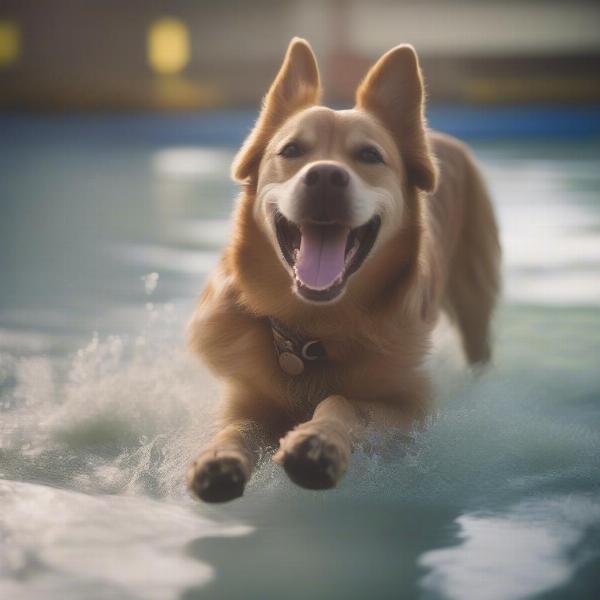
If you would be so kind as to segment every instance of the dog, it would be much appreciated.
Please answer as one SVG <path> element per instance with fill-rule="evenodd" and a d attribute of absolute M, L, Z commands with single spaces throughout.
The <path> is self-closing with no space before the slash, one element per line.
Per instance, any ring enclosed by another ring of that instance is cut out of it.
<path fill-rule="evenodd" d="M 416 53 L 410 45 L 397 46 L 378 59 L 357 89 L 355 109 L 334 110 L 320 105 L 321 83 L 315 56 L 306 40 L 293 38 L 282 65 L 265 98 L 257 123 L 234 160 L 231 175 L 241 186 L 231 239 L 204 291 L 189 325 L 189 344 L 222 382 L 223 404 L 218 432 L 188 470 L 188 487 L 205 502 L 224 502 L 241 496 L 265 444 L 281 441 L 273 459 L 281 464 L 292 481 L 308 489 L 334 488 L 347 469 L 352 450 L 367 427 L 409 428 L 421 423 L 431 409 L 433 391 L 422 365 L 430 350 L 432 329 L 443 310 L 457 326 L 467 360 L 474 366 L 490 360 L 490 325 L 500 286 L 500 246 L 494 213 L 482 177 L 468 149 L 456 139 L 426 129 L 423 82 Z"/>

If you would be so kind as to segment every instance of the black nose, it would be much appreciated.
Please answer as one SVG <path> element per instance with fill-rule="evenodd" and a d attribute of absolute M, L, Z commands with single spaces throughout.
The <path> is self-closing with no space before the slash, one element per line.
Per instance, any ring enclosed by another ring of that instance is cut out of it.
<path fill-rule="evenodd" d="M 337 188 L 344 188 L 348 186 L 349 180 L 349 175 L 347 171 L 341 167 L 330 164 L 318 164 L 313 166 L 305 173 L 304 180 L 305 185 L 310 187 L 317 186 L 325 189 L 330 186 Z"/>
<path fill-rule="evenodd" d="M 345 168 L 329 163 L 318 163 L 311 166 L 304 175 L 299 197 L 299 213 L 302 219 L 307 221 L 327 223 L 335 222 L 344 223 L 350 218 L 351 204 L 349 200 L 350 182 L 349 172 Z"/>

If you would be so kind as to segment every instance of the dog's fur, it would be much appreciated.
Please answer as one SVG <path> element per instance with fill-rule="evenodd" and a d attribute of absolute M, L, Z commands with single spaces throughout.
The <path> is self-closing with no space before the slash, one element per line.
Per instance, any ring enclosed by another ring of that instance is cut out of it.
<path fill-rule="evenodd" d="M 190 325 L 190 345 L 223 381 L 224 405 L 221 430 L 189 469 L 189 487 L 204 501 L 224 501 L 240 495 L 254 467 L 261 439 L 282 437 L 276 458 L 296 483 L 311 488 L 333 487 L 346 469 L 355 437 L 372 421 L 391 427 L 408 427 L 427 414 L 431 397 L 429 381 L 421 367 L 430 346 L 431 331 L 442 308 L 460 330 L 465 354 L 470 364 L 483 363 L 490 359 L 490 321 L 499 288 L 499 243 L 494 215 L 481 176 L 467 148 L 456 139 L 426 130 L 422 80 L 414 48 L 404 45 L 390 50 L 372 68 L 356 92 L 356 108 L 338 112 L 319 105 L 320 83 L 316 62 L 308 42 L 296 38 L 291 42 L 281 69 L 266 97 L 256 126 L 236 157 L 232 173 L 243 189 L 235 212 L 233 236 L 203 294 Z M 330 302 L 309 301 L 299 293 L 298 285 L 277 244 L 271 212 L 276 209 L 294 222 L 299 205 L 298 188 L 311 165 L 339 165 L 350 174 L 349 218 L 354 228 L 378 214 L 382 222 L 374 246 L 358 271 L 348 278 L 342 294 Z M 267 317 L 275 318 L 285 326 L 323 344 L 328 358 L 295 377 L 285 374 L 279 366 Z M 375 145 L 385 162 L 371 165 L 355 160 L 352 148 L 363 143 Z M 280 147 L 288 140 L 301 138 L 311 151 L 290 161 L 281 156 Z"/>

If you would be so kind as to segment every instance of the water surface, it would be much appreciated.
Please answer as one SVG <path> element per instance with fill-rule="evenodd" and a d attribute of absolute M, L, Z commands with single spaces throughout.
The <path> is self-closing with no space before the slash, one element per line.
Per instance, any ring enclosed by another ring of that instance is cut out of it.
<path fill-rule="evenodd" d="M 442 325 L 431 366 L 439 392 L 439 408 L 426 431 L 402 440 L 374 438 L 374 451 L 359 450 L 340 489 L 322 494 L 295 488 L 267 458 L 242 499 L 224 507 L 200 505 L 187 496 L 182 480 L 189 461 L 208 436 L 217 396 L 215 382 L 183 347 L 183 328 L 205 279 L 227 237 L 235 190 L 227 176 L 235 144 L 246 132 L 249 120 L 234 114 L 209 128 L 181 119 L 105 117 L 92 119 L 21 118 L 2 121 L 0 163 L 0 597 L 9 599 L 198 598 L 463 598 L 492 599 L 597 597 L 600 589 L 600 311 L 600 142 L 564 139 L 479 141 L 473 145 L 493 191 L 505 250 L 505 295 L 496 320 L 496 354 L 493 368 L 475 379 L 464 372 L 453 334 Z"/>

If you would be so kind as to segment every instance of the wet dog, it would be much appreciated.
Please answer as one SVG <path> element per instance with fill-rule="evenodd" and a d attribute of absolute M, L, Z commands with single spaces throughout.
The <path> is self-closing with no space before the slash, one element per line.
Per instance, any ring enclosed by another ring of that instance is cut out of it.
<path fill-rule="evenodd" d="M 317 62 L 307 41 L 293 39 L 282 66 L 266 96 L 259 119 L 234 161 L 232 175 L 242 188 L 235 213 L 232 238 L 206 288 L 190 324 L 190 345 L 223 382 L 223 404 L 221 428 L 189 469 L 188 486 L 200 498 L 211 503 L 240 497 L 255 465 L 262 444 L 281 439 L 275 458 L 294 482 L 309 489 L 333 488 L 346 471 L 354 444 L 368 425 L 408 428 L 427 414 L 431 403 L 430 383 L 422 367 L 430 347 L 431 331 L 443 309 L 459 329 L 465 354 L 471 365 L 490 359 L 490 322 L 498 292 L 500 248 L 494 214 L 480 174 L 467 148 L 456 139 L 426 130 L 422 77 L 414 49 L 406 44 L 388 51 L 370 70 L 356 92 L 356 107 L 338 111 L 319 105 L 321 89 Z"/>

